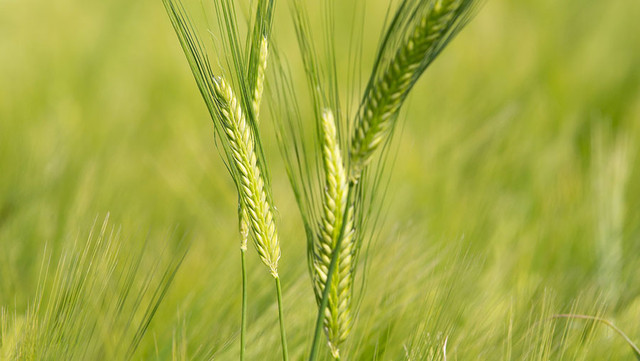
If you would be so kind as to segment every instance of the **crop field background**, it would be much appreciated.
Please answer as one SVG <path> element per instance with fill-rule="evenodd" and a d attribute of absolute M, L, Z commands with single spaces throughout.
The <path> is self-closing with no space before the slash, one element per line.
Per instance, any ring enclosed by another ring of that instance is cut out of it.
<path fill-rule="evenodd" d="M 553 315 L 569 313 L 604 317 L 640 344 L 640 2 L 627 0 L 487 0 L 478 14 L 427 70 L 404 107 L 391 150 L 389 179 L 377 234 L 366 246 L 357 279 L 358 315 L 343 360 L 634 360 L 633 348 L 606 325 L 585 320 L 554 319 Z M 114 360 L 231 360 L 239 358 L 240 268 L 235 189 L 216 147 L 213 128 L 161 1 L 0 0 L 0 341 L 0 359 L 10 359 L 21 349 L 19 359 Z M 281 269 L 289 350 L 294 361 L 308 354 L 317 309 L 307 270 L 304 232 L 276 142 L 272 118 L 266 117 L 260 126 L 271 173 L 282 250 Z M 253 248 L 249 248 L 248 360 L 281 360 L 276 305 L 271 282 Z M 368 1 L 369 16 L 365 24 L 364 68 L 371 65 L 387 1 Z M 288 24 L 287 1 L 279 1 L 274 30 L 284 53 L 298 54 L 293 38 L 277 28 Z M 349 19 L 338 19 L 337 26 L 347 32 Z M 201 4 L 191 1 L 195 14 Z M 323 344 L 322 357 L 330 358 Z"/>

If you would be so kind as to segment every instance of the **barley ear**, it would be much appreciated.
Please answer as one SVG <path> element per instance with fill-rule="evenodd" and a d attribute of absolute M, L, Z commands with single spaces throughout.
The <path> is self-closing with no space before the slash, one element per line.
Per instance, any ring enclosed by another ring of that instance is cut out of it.
<path fill-rule="evenodd" d="M 330 285 L 328 304 L 325 311 L 324 328 L 332 354 L 335 358 L 339 358 L 339 345 L 345 341 L 351 329 L 352 318 L 351 311 L 351 301 L 355 255 L 353 215 L 353 206 L 347 205 L 348 181 L 337 138 L 335 121 L 331 110 L 325 110 L 322 115 L 323 147 L 322 151 L 324 168 L 326 177 L 326 187 L 323 198 L 323 210 L 317 241 L 314 245 L 313 256 L 314 289 L 317 302 L 320 303 L 327 279 L 327 274 L 335 247 L 341 232 L 341 226 L 345 222 L 345 229 L 336 269 Z"/>
<path fill-rule="evenodd" d="M 375 74 L 367 89 L 360 116 L 358 117 L 351 143 L 350 175 L 351 181 L 358 181 L 365 166 L 371 161 L 372 155 L 377 148 L 387 140 L 393 128 L 397 114 L 413 85 L 429 64 L 446 43 L 455 31 L 460 19 L 470 7 L 472 1 L 466 0 L 435 0 L 426 5 L 419 19 L 413 22 L 408 30 L 408 36 L 402 40 L 391 60 L 385 63 L 385 68 L 379 73 Z M 390 28 L 390 32 L 398 29 Z"/>
<path fill-rule="evenodd" d="M 264 82 L 268 61 L 268 41 L 266 37 L 263 37 L 260 44 L 259 61 L 257 70 L 255 86 L 253 96 L 252 106 L 254 114 L 254 119 L 259 122 L 260 109 L 261 103 L 264 87 Z"/>
<path fill-rule="evenodd" d="M 280 256 L 280 251 L 275 222 L 265 189 L 265 183 L 262 177 L 257 159 L 254 136 L 242 110 L 240 103 L 234 94 L 230 86 L 220 77 L 215 77 L 214 85 L 220 111 L 222 127 L 229 143 L 232 162 L 238 177 L 238 185 L 241 204 L 245 211 L 250 230 L 254 240 L 254 244 L 260 257 L 274 277 L 278 278 L 277 267 Z"/>

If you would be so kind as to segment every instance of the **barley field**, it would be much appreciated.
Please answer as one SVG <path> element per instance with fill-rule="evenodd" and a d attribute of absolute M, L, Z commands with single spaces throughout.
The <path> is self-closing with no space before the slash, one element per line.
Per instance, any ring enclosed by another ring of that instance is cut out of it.
<path fill-rule="evenodd" d="M 245 29 L 263 0 L 184 1 L 184 14 L 177 0 L 124 1 L 0 0 L 0 361 L 9 360 L 553 360 L 640 360 L 640 193 L 640 2 L 624 0 L 433 0 L 275 1 L 272 24 L 252 33 Z M 246 87 L 230 63 L 223 23 L 215 12 L 236 3 L 240 42 L 252 41 Z M 192 25 L 205 47 L 212 72 L 195 81 L 179 30 Z M 425 11 L 397 20 L 410 31 L 393 35 L 376 63 L 380 42 L 401 2 Z M 318 40 L 310 61 L 335 70 L 336 78 L 306 69 L 299 45 Z M 303 150 L 302 180 L 293 175 L 294 193 L 289 175 L 298 150 Z M 324 45 L 323 23 L 333 23 L 330 46 Z M 326 107 L 308 90 L 321 89 L 329 94 Z"/>

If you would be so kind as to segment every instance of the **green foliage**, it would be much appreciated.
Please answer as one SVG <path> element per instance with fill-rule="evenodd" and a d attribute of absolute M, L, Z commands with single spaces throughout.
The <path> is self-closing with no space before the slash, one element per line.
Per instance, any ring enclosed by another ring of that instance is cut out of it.
<path fill-rule="evenodd" d="M 76 240 L 69 243 L 50 274 L 48 264 L 44 264 L 37 293 L 23 316 L 4 311 L 1 316 L 2 330 L 2 346 L 0 353 L 4 360 L 83 360 L 112 359 L 127 360 L 131 359 L 147 331 L 158 308 L 166 294 L 185 253 L 184 249 L 171 250 L 174 254 L 165 262 L 151 262 L 151 273 L 140 273 L 143 263 L 148 262 L 143 251 L 130 249 L 122 245 L 120 231 L 109 225 L 107 217 L 101 227 L 95 225 L 86 242 Z"/>

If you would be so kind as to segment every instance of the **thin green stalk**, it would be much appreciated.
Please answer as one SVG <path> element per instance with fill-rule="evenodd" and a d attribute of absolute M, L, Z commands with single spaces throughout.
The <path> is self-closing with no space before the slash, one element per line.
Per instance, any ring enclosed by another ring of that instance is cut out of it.
<path fill-rule="evenodd" d="M 246 264 L 245 260 L 246 256 L 246 248 L 241 248 L 241 257 L 242 279 L 242 309 L 241 322 L 240 345 L 240 361 L 244 361 L 245 356 L 246 336 L 246 330 L 247 324 L 246 320 L 247 314 L 247 283 Z"/>
<path fill-rule="evenodd" d="M 343 237 L 347 222 L 343 222 L 341 226 L 339 236 L 337 239 L 333 252 L 331 260 L 327 273 L 326 283 L 323 291 L 322 298 L 318 311 L 315 328 L 314 336 L 310 353 L 309 361 L 315 361 L 319 351 L 319 342 L 322 337 L 322 329 L 325 311 L 328 304 L 330 289 L 329 285 L 331 284 L 336 267 L 337 261 L 339 257 L 340 251 L 342 245 Z M 346 205 L 348 208 L 351 203 L 352 191 L 356 183 L 350 181 L 348 189 Z"/>
<path fill-rule="evenodd" d="M 576 319 L 589 320 L 597 322 L 604 324 L 609 327 L 620 336 L 624 339 L 626 343 L 630 346 L 637 360 L 640 360 L 640 350 L 627 335 L 610 321 L 606 319 L 599 317 L 586 315 L 572 314 L 557 314 L 552 316 L 552 319 L 566 318 L 571 319 Z"/>
<path fill-rule="evenodd" d="M 280 328 L 281 340 L 283 356 L 283 361 L 288 361 L 289 357 L 288 356 L 288 351 L 286 339 L 286 335 L 284 323 L 283 305 L 282 298 L 282 293 L 280 280 L 279 275 L 275 277 L 277 296 Z"/>

